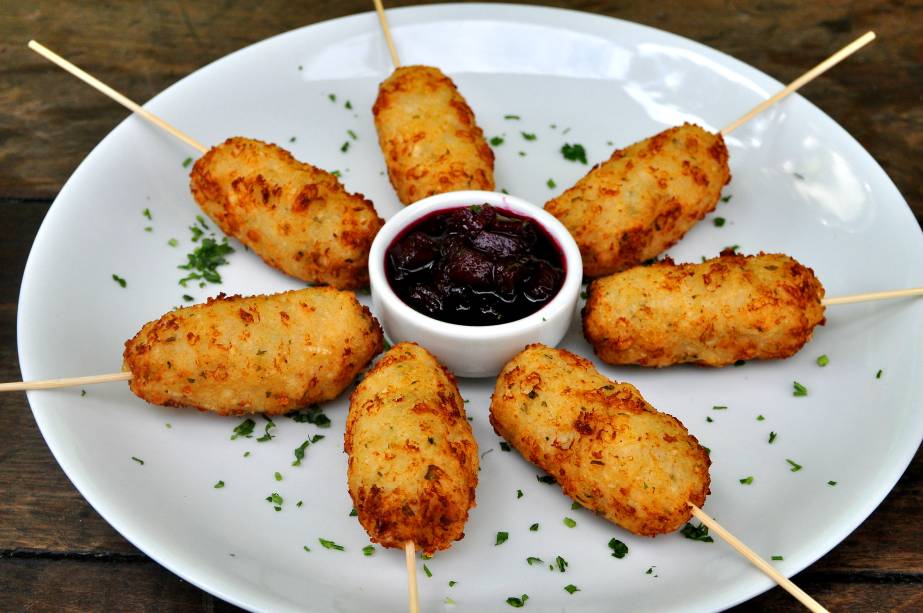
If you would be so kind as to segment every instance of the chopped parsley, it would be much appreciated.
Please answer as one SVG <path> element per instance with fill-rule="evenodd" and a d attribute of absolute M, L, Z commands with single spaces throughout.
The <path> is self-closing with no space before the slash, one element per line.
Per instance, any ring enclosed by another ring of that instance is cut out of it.
<path fill-rule="evenodd" d="M 81 397 L 85 397 L 87 393 L 85 389 L 82 389 L 81 392 Z M 167 426 L 168 427 L 170 427 L 168 423 Z"/>
<path fill-rule="evenodd" d="M 556 185 L 555 181 L 551 178 L 549 178 L 546 182 L 547 187 L 551 189 L 555 188 L 557 186 Z"/>
<path fill-rule="evenodd" d="M 362 551 L 364 556 L 368 557 L 373 555 L 375 550 L 373 545 L 368 545 L 364 547 L 363 546 Z"/>
<path fill-rule="evenodd" d="M 704 525 L 695 526 L 688 522 L 681 530 L 681 533 L 685 538 L 697 541 L 709 543 L 713 543 L 713 538 L 708 535 L 708 527 Z"/>
<path fill-rule="evenodd" d="M 826 483 L 830 486 L 835 486 L 837 485 L 837 481 L 836 481 L 831 480 Z"/>
<path fill-rule="evenodd" d="M 732 195 L 728 195 L 720 198 L 721 202 L 722 202 L 726 203 L 730 201 L 732 197 Z"/>
<path fill-rule="evenodd" d="M 357 140 L 357 135 L 352 129 L 348 129 L 347 132 L 347 133 L 353 140 Z"/>
<path fill-rule="evenodd" d="M 569 564 L 564 558 L 560 556 L 556 556 L 555 564 L 560 572 L 565 572 Z"/>
<path fill-rule="evenodd" d="M 112 278 L 120 287 L 125 288 L 127 285 L 127 281 L 123 278 L 119 276 L 116 274 L 112 274 Z"/>
<path fill-rule="evenodd" d="M 249 457 L 251 452 L 249 451 L 245 451 L 243 455 L 244 459 L 245 458 Z"/>
<path fill-rule="evenodd" d="M 350 145 L 350 141 L 346 141 L 341 145 L 340 150 L 341 152 L 346 153 L 349 149 Z"/>
<path fill-rule="evenodd" d="M 192 157 L 187 157 L 183 162 L 182 164 L 183 168 L 187 168 L 192 163 L 193 159 Z"/>
<path fill-rule="evenodd" d="M 303 500 L 298 500 L 295 507 L 300 508 L 303 506 Z"/>
<path fill-rule="evenodd" d="M 509 120 L 519 120 L 522 118 L 518 115 L 510 114 L 506 115 L 504 115 L 504 119 Z"/>
<path fill-rule="evenodd" d="M 538 481 L 547 484 L 554 484 L 557 482 L 556 481 L 553 476 L 549 475 L 539 476 L 537 475 L 536 477 Z"/>
<path fill-rule="evenodd" d="M 233 429 L 233 433 L 230 440 L 234 440 L 240 437 L 251 438 L 256 423 L 251 419 L 247 418 Z"/>
<path fill-rule="evenodd" d="M 771 431 L 768 438 L 768 443 L 771 444 L 774 442 L 777 437 L 777 433 Z"/>
<path fill-rule="evenodd" d="M 282 505 L 284 501 L 283 497 L 274 491 L 273 493 L 266 497 L 265 500 L 273 505 L 276 512 L 282 511 Z"/>
<path fill-rule="evenodd" d="M 585 165 L 588 163 L 587 160 L 585 148 L 580 144 L 575 144 L 571 145 L 566 143 L 562 147 L 560 151 L 565 159 L 576 162 L 578 161 Z"/>
<path fill-rule="evenodd" d="M 131 456 L 131 459 L 140 465 L 144 465 L 145 463 L 143 460 L 134 456 Z"/>
<path fill-rule="evenodd" d="M 192 252 L 187 255 L 187 263 L 177 268 L 191 272 L 178 283 L 185 288 L 187 282 L 191 280 L 202 280 L 213 283 L 221 283 L 222 279 L 217 271 L 218 267 L 228 263 L 224 256 L 231 254 L 235 250 L 228 244 L 226 236 L 219 244 L 214 238 L 204 238 L 199 246 Z M 195 225 L 189 228 L 199 230 Z M 194 237 L 194 241 L 199 237 Z"/>
<path fill-rule="evenodd" d="M 706 416 L 706 420 L 708 423 L 712 423 L 714 420 L 710 416 Z"/>
<path fill-rule="evenodd" d="M 321 428 L 328 428 L 331 424 L 331 420 L 324 414 L 319 406 L 315 405 L 303 411 L 295 412 L 288 415 L 291 419 L 297 423 L 309 423 Z"/>
<path fill-rule="evenodd" d="M 282 475 L 280 472 L 277 471 L 274 473 L 274 477 L 277 482 L 283 480 L 283 476 Z"/>
<path fill-rule="evenodd" d="M 147 218 L 148 220 L 152 220 L 152 216 L 151 212 L 149 208 L 145 208 L 142 212 L 143 216 Z"/>
<path fill-rule="evenodd" d="M 649 575 L 653 574 L 653 570 L 655 567 L 653 566 L 648 568 L 645 574 Z"/>
<path fill-rule="evenodd" d="M 756 417 L 757 422 L 758 421 L 764 421 L 765 419 L 765 417 L 761 414 Z"/>
<path fill-rule="evenodd" d="M 345 547 L 341 545 L 337 544 L 331 540 L 327 540 L 323 538 L 319 538 L 319 543 L 325 548 L 331 550 L 344 551 Z"/>
<path fill-rule="evenodd" d="M 517 499 L 518 499 L 522 498 L 524 494 L 523 493 L 521 489 L 517 489 Z"/>
<path fill-rule="evenodd" d="M 577 510 L 581 508 L 581 504 L 579 502 L 575 501 L 573 501 L 571 505 L 571 510 Z"/>
<path fill-rule="evenodd" d="M 534 133 L 521 132 L 522 137 L 526 140 L 529 141 L 535 141 L 537 138 L 536 134 Z"/>
<path fill-rule="evenodd" d="M 145 233 L 146 232 L 153 232 L 153 228 L 152 226 L 148 226 L 144 228 Z"/>
<path fill-rule="evenodd" d="M 448 605 L 455 605 L 456 603 L 453 599 L 447 596 L 447 597 L 444 598 L 444 603 Z"/>
<path fill-rule="evenodd" d="M 450 580 L 448 583 L 449 588 L 450 587 L 454 587 L 457 583 L 458 582 L 454 580 Z"/>
<path fill-rule="evenodd" d="M 525 604 L 528 599 L 529 598 L 527 594 L 522 594 L 521 597 L 510 597 L 506 599 L 507 604 L 515 608 L 522 608 Z"/>
<path fill-rule="evenodd" d="M 423 570 L 425 574 L 428 578 L 432 578 L 432 573 L 426 564 L 424 562 L 423 566 Z"/>
<path fill-rule="evenodd" d="M 349 515 L 350 517 L 354 517 L 358 516 L 358 513 L 355 507 L 353 507 L 350 512 Z"/>
<path fill-rule="evenodd" d="M 793 396 L 798 397 L 808 396 L 808 391 L 806 387 L 798 382 L 793 380 Z"/>
<path fill-rule="evenodd" d="M 271 440 L 275 437 L 269 432 L 270 428 L 275 428 L 275 424 L 270 418 L 265 415 L 262 416 L 267 420 L 264 429 L 264 434 L 255 440 L 258 442 L 266 442 Z"/>
<path fill-rule="evenodd" d="M 620 559 L 624 558 L 627 554 L 629 550 L 626 544 L 619 540 L 614 538 L 609 541 L 608 546 L 612 551 L 611 556 Z"/>
<path fill-rule="evenodd" d="M 527 560 L 528 565 L 532 566 L 534 564 L 544 564 L 543 560 L 537 557 L 535 557 L 529 556 L 531 557 L 527 557 L 526 562 Z"/>
<path fill-rule="evenodd" d="M 503 144 L 505 139 L 499 136 L 495 136 L 491 138 L 489 142 L 491 146 L 498 146 Z"/>
<path fill-rule="evenodd" d="M 581 591 L 575 585 L 571 584 L 568 585 L 564 587 L 565 592 L 566 590 L 569 594 L 573 594 L 577 591 Z"/>
<path fill-rule="evenodd" d="M 825 354 L 820 356 L 816 359 L 817 366 L 824 367 L 829 364 L 829 360 L 828 356 Z"/>
<path fill-rule="evenodd" d="M 724 226 L 726 222 L 725 218 L 721 217 L 715 217 L 713 220 L 713 224 L 717 227 L 722 227 Z"/>
<path fill-rule="evenodd" d="M 350 100 L 346 100 L 344 104 L 344 108 L 348 110 L 352 110 L 354 108 L 353 107 Z"/>
<path fill-rule="evenodd" d="M 564 526 L 565 524 L 568 528 L 572 528 L 576 527 L 577 523 L 576 521 L 569 517 L 565 517 L 563 520 Z"/>
<path fill-rule="evenodd" d="M 801 470 L 802 466 L 794 461 L 790 459 L 786 459 L 786 461 L 791 467 L 790 471 L 793 472 L 797 472 Z"/>
<path fill-rule="evenodd" d="M 330 93 L 328 94 L 328 98 L 331 102 L 335 102 L 336 100 L 336 96 L 334 93 Z"/>
<path fill-rule="evenodd" d="M 293 450 L 295 458 L 291 465 L 294 466 L 300 466 L 305 455 L 305 451 L 308 446 L 321 440 L 326 437 L 323 435 L 314 435 L 309 439 L 305 440 L 301 445 Z"/>
<path fill-rule="evenodd" d="M 532 531 L 538 531 L 539 529 L 539 523 L 535 523 L 531 525 L 530 526 L 529 530 Z"/>
<path fill-rule="evenodd" d="M 213 488 L 216 489 L 220 489 L 224 487 L 225 486 L 225 482 L 223 480 L 219 480 L 214 484 Z"/>
<path fill-rule="evenodd" d="M 168 240 L 167 243 L 169 246 L 174 247 L 178 246 L 178 242 L 177 239 L 173 238 L 172 238 Z"/>
<path fill-rule="evenodd" d="M 783 556 L 779 555 L 774 555 L 770 558 L 774 561 L 781 561 L 785 558 Z"/>
<path fill-rule="evenodd" d="M 588 298 L 588 294 L 587 290 L 582 290 L 580 293 L 580 298 L 585 300 Z"/>
<path fill-rule="evenodd" d="M 508 532 L 502 531 L 498 531 L 496 537 L 495 546 L 505 543 L 509 538 Z"/>
<path fill-rule="evenodd" d="M 305 552 L 309 552 L 311 551 L 309 547 L 305 545 L 304 544 L 303 548 Z"/>
<path fill-rule="evenodd" d="M 511 446 L 505 441 L 501 441 L 499 444 L 502 451 L 506 452 L 510 452 L 511 450 Z"/>
<path fill-rule="evenodd" d="M 751 485 L 754 479 L 753 476 L 747 476 L 749 477 L 739 479 L 740 484 Z"/>
<path fill-rule="evenodd" d="M 876 379 L 881 379 L 883 372 L 883 370 L 879 369 L 876 374 Z"/>

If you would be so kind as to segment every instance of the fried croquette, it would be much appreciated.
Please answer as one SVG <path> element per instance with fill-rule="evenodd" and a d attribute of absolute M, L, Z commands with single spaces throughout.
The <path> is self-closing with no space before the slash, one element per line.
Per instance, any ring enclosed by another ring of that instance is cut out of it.
<path fill-rule="evenodd" d="M 377 214 L 372 203 L 361 195 L 348 193 L 333 174 L 297 160 L 288 152 L 278 146 L 247 138 L 234 137 L 211 149 L 195 162 L 190 177 L 190 186 L 195 199 L 204 211 L 225 233 L 238 239 L 271 266 L 300 280 L 333 286 L 342 289 L 354 289 L 368 286 L 368 255 L 372 241 L 384 222 Z"/>
<path fill-rule="evenodd" d="M 146 325 L 125 344 L 123 370 L 133 373 L 129 385 L 136 395 L 150 403 L 167 406 L 185 406 L 223 414 L 241 414 L 250 413 L 283 414 L 309 404 L 330 400 L 340 394 L 383 347 L 383 335 L 377 320 L 356 299 L 353 293 L 321 286 L 272 295 L 247 297 L 219 295 L 206 303 L 178 309 Z"/>
<path fill-rule="evenodd" d="M 593 278 L 621 271 L 655 257 L 677 242 L 696 223 L 715 208 L 722 188 L 730 179 L 727 148 L 721 135 L 711 133 L 691 123 L 665 131 L 613 153 L 610 159 L 596 166 L 570 189 L 546 203 L 544 208 L 567 227 L 580 248 L 586 277 Z"/>
<path fill-rule="evenodd" d="M 498 435 L 504 438 L 528 460 L 552 475 L 566 494 L 587 508 L 635 534 L 652 536 L 677 530 L 692 517 L 687 501 L 701 507 L 709 490 L 709 457 L 707 452 L 676 418 L 654 409 L 631 384 L 613 382 L 598 372 L 591 362 L 567 351 L 533 343 L 511 360 L 499 374 L 490 409 L 490 421 Z"/>
<path fill-rule="evenodd" d="M 449 548 L 454 540 L 461 540 L 469 510 L 474 507 L 479 463 L 476 443 L 453 375 L 422 347 L 412 343 L 399 343 L 386 353 L 352 393 L 345 434 L 345 450 L 348 455 L 348 488 L 360 521 L 372 540 L 386 547 L 402 547 L 411 540 L 417 549 L 427 553 Z"/>
<path fill-rule="evenodd" d="M 812 337 L 814 327 L 825 322 L 823 299 L 824 289 L 811 270 L 788 256 L 779 254 L 738 255 L 726 249 L 720 257 L 697 264 L 675 264 L 669 259 L 592 281 L 583 311 L 584 334 L 602 360 L 609 363 L 660 367 L 683 363 L 720 367 L 742 360 L 786 358 L 800 350 Z"/>
<path fill-rule="evenodd" d="M 435 194 L 463 190 L 494 190 L 493 170 L 494 156 L 475 120 L 474 114 L 452 81 L 437 68 L 426 66 L 403 66 L 398 68 L 381 84 L 373 109 L 374 119 L 390 180 L 401 202 L 407 204 Z"/>

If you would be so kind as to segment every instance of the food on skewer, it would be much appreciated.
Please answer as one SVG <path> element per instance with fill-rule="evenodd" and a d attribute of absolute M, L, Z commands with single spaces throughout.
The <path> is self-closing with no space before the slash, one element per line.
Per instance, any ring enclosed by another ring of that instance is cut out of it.
<path fill-rule="evenodd" d="M 689 229 L 715 208 L 723 187 L 730 179 L 727 149 L 721 134 L 714 134 L 691 123 L 665 131 L 613 153 L 610 159 L 596 166 L 570 189 L 545 204 L 545 209 L 560 220 L 571 233 L 580 248 L 586 277 L 595 277 L 623 270 L 657 256 L 682 238 Z"/>
<path fill-rule="evenodd" d="M 609 160 L 595 166 L 569 190 L 545 204 L 545 208 L 565 225 L 575 238 L 583 257 L 585 277 L 597 277 L 618 272 L 657 256 L 684 236 L 689 229 L 716 207 L 722 187 L 731 179 L 724 137 L 772 105 L 786 97 L 873 40 L 876 34 L 869 31 L 718 132 L 712 133 L 692 124 L 671 128 L 614 153 Z"/>
<path fill-rule="evenodd" d="M 111 98 L 204 154 L 196 163 L 191 174 L 191 187 L 196 200 L 204 211 L 228 234 L 240 240 L 270 265 L 296 278 L 313 283 L 327 284 L 343 289 L 355 289 L 368 284 L 367 264 L 370 245 L 383 223 L 371 203 L 360 194 L 350 194 L 332 174 L 294 159 L 291 154 L 278 146 L 238 136 L 210 149 L 35 41 L 30 41 L 28 47 Z"/>
<path fill-rule="evenodd" d="M 588 288 L 588 298 L 583 310 L 584 334 L 601 360 L 613 364 L 635 364 L 660 367 L 683 363 L 721 367 L 743 360 L 785 358 L 797 352 L 811 339 L 814 327 L 825 323 L 824 289 L 812 271 L 789 256 L 778 254 L 740 255 L 726 249 L 720 256 L 699 264 L 675 264 L 669 258 L 648 266 L 641 266 L 593 281 Z"/>
<path fill-rule="evenodd" d="M 368 286 L 368 255 L 372 240 L 384 222 L 377 214 L 371 202 L 361 195 L 348 193 L 333 174 L 298 161 L 287 151 L 275 145 L 236 136 L 212 148 L 196 161 L 191 172 L 190 188 L 197 202 L 225 233 L 233 236 L 249 247 L 271 266 L 299 279 L 349 289 Z"/>
<path fill-rule="evenodd" d="M 389 178 L 401 202 L 407 204 L 435 194 L 463 190 L 494 190 L 493 173 L 494 156 L 475 120 L 474 114 L 450 78 L 433 66 L 399 66 L 380 86 L 373 112 L 380 145 L 386 162 Z"/>
<path fill-rule="evenodd" d="M 512 359 L 499 374 L 490 409 L 490 421 L 496 431 L 527 459 L 554 477 L 565 493 L 587 508 L 633 533 L 650 536 L 677 530 L 693 515 L 689 503 L 701 507 L 709 490 L 709 454 L 677 419 L 653 408 L 632 385 L 615 383 L 599 373 L 591 362 L 567 351 L 534 343 Z"/>
<path fill-rule="evenodd" d="M 449 548 L 453 541 L 461 539 L 469 510 L 474 507 L 479 463 L 477 448 L 454 377 L 423 348 L 413 343 L 400 343 L 385 353 L 351 395 L 344 447 L 348 457 L 348 487 L 361 523 L 373 541 L 388 547 L 403 548 L 408 541 L 425 554 Z"/>
<path fill-rule="evenodd" d="M 265 296 L 212 298 L 206 303 L 178 309 L 146 325 L 125 345 L 123 370 L 131 371 L 130 389 L 139 397 L 154 404 L 169 406 L 186 406 L 222 414 L 266 413 L 281 414 L 338 396 L 383 347 L 383 335 L 377 320 L 356 299 L 353 293 L 325 287 L 303 289 Z"/>

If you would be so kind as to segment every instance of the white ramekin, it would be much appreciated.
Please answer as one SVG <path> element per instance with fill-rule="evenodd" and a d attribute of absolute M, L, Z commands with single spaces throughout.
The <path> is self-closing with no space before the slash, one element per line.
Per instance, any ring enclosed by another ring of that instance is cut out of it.
<path fill-rule="evenodd" d="M 370 286 L 374 310 L 391 342 L 413 341 L 426 348 L 458 377 L 494 377 L 508 361 L 530 343 L 541 343 L 556 346 L 568 330 L 574 315 L 582 279 L 582 260 L 578 247 L 568 231 L 558 220 L 541 208 L 516 197 L 496 192 L 478 191 L 460 191 L 436 195 L 419 201 L 403 209 L 385 223 L 372 244 L 369 258 Z M 540 310 L 522 319 L 507 323 L 487 326 L 469 326 L 442 322 L 418 312 L 402 301 L 392 290 L 385 273 L 385 253 L 396 237 L 417 220 L 435 211 L 485 203 L 535 220 L 552 236 L 563 253 L 566 273 L 562 286 L 557 295 Z"/>

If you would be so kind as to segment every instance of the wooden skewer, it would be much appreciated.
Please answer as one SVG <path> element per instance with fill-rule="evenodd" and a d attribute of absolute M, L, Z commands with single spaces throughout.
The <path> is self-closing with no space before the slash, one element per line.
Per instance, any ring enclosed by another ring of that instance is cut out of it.
<path fill-rule="evenodd" d="M 17 391 L 60 388 L 88 385 L 119 381 L 126 381 L 132 378 L 132 372 L 119 372 L 109 374 L 44 380 L 24 382 L 0 383 L 0 392 L 5 391 Z"/>
<path fill-rule="evenodd" d="M 180 140 L 204 154 L 208 149 L 190 136 L 179 130 L 120 93 L 34 40 L 30 40 L 28 44 L 29 48 L 104 94 Z"/>
<path fill-rule="evenodd" d="M 373 0 L 388 48 L 391 56 L 392 62 L 395 68 L 400 67 L 400 62 L 392 36 L 387 18 L 381 0 Z"/>
<path fill-rule="evenodd" d="M 808 609 L 816 613 L 828 613 L 826 609 L 768 563 L 694 504 L 689 502 L 693 515 L 711 530 L 724 540 L 755 566 L 798 600 Z"/>
<path fill-rule="evenodd" d="M 57 379 L 41 380 L 25 382 L 0 383 L 0 392 L 60 388 L 119 381 L 126 381 L 132 378 L 132 372 L 119 372 L 109 374 Z M 823 299 L 821 304 L 825 306 L 837 305 L 890 299 L 904 297 L 923 296 L 923 287 L 864 293 Z"/>
<path fill-rule="evenodd" d="M 840 62 L 869 43 L 877 37 L 873 31 L 869 31 L 822 62 L 792 82 L 782 90 L 758 105 L 738 119 L 722 129 L 720 132 L 722 136 L 726 136 L 772 105 L 783 99 Z"/>
<path fill-rule="evenodd" d="M 418 591 L 417 586 L 415 559 L 415 546 L 413 541 L 408 540 L 405 544 L 405 554 L 408 578 L 408 603 L 409 613 L 419 613 Z"/>
<path fill-rule="evenodd" d="M 923 287 L 885 291 L 873 292 L 829 298 L 822 300 L 822 305 L 827 306 L 888 299 L 923 295 Z"/>

